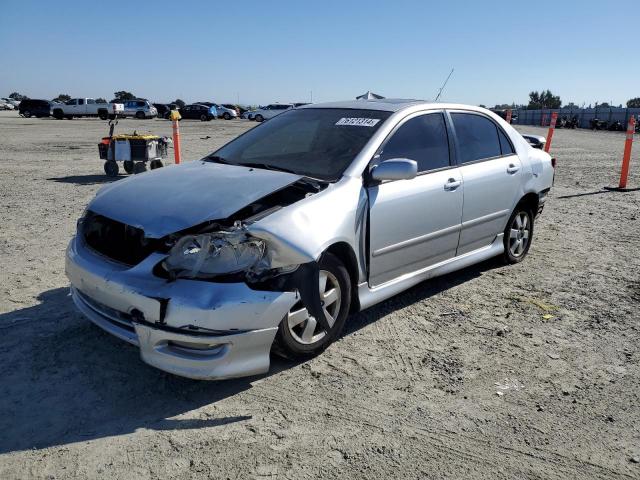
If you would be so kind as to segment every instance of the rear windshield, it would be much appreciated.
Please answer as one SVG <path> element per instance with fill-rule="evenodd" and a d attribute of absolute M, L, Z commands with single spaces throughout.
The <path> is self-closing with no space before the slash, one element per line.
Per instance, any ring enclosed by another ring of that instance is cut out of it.
<path fill-rule="evenodd" d="M 309 108 L 284 112 L 242 135 L 204 159 L 225 163 L 288 171 L 298 174 L 333 182 L 339 178 L 369 140 L 391 113 L 383 111 L 352 109 Z"/>

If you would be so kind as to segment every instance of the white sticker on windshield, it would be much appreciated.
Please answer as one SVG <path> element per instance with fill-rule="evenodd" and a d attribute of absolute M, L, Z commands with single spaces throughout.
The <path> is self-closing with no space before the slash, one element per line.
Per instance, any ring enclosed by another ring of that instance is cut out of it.
<path fill-rule="evenodd" d="M 334 125 L 353 126 L 357 126 L 372 127 L 376 125 L 381 119 L 367 118 L 342 118 Z"/>

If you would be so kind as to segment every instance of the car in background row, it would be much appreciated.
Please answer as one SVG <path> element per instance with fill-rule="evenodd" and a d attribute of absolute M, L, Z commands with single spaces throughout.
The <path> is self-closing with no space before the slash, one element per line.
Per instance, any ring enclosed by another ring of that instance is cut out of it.
<path fill-rule="evenodd" d="M 191 104 L 179 109 L 180 116 L 184 119 L 199 119 L 202 121 L 209 121 L 217 118 L 217 111 L 215 106 L 211 105 L 211 106 L 203 104 Z"/>
<path fill-rule="evenodd" d="M 52 105 L 52 114 L 55 118 L 60 120 L 64 118 L 68 119 L 72 119 L 75 117 L 93 117 L 97 116 L 104 120 L 108 118 L 109 105 L 93 98 L 84 97 L 71 99 L 63 104 L 58 104 Z"/>
<path fill-rule="evenodd" d="M 271 104 L 266 106 L 247 112 L 243 114 L 243 118 L 247 118 L 259 122 L 272 118 L 282 113 L 287 110 L 294 108 L 294 104 Z"/>
<path fill-rule="evenodd" d="M 143 99 L 133 99 L 135 100 L 117 101 L 113 101 L 110 103 L 122 103 L 124 106 L 124 110 L 122 114 L 119 115 L 122 117 L 134 117 L 140 119 L 155 118 L 158 113 L 157 109 L 147 100 Z"/>
<path fill-rule="evenodd" d="M 52 115 L 52 104 L 50 101 L 41 99 L 25 99 L 20 102 L 18 109 L 21 116 L 28 118 L 34 116 L 38 118 L 44 117 L 48 117 Z"/>
<path fill-rule="evenodd" d="M 218 117 L 226 120 L 230 120 L 234 118 L 238 118 L 239 116 L 237 111 L 233 105 L 229 106 L 222 105 L 216 104 L 212 104 L 216 107 Z"/>
<path fill-rule="evenodd" d="M 167 104 L 157 103 L 153 103 L 153 105 L 157 111 L 157 117 L 160 118 L 169 119 L 170 111 L 173 110 L 178 110 L 178 106 L 174 103 Z"/>
<path fill-rule="evenodd" d="M 18 109 L 20 102 L 19 100 L 16 100 L 12 98 L 7 97 L 4 97 L 0 98 L 0 103 L 10 105 L 14 108 L 11 109 Z"/>
<path fill-rule="evenodd" d="M 198 102 L 195 104 L 204 105 L 210 107 L 214 107 L 216 110 L 218 118 L 222 118 L 226 120 L 229 120 L 233 118 L 237 118 L 238 115 L 234 107 L 232 105 L 230 108 L 222 105 L 211 102 Z"/>
<path fill-rule="evenodd" d="M 15 110 L 15 106 L 13 104 L 0 100 L 0 110 Z"/>

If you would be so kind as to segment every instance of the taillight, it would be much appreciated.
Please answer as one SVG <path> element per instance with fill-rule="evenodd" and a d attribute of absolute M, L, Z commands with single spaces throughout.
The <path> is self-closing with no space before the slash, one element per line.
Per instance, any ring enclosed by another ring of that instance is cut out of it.
<path fill-rule="evenodd" d="M 557 164 L 557 161 L 555 157 L 552 157 L 551 160 L 552 167 L 555 169 Z"/>

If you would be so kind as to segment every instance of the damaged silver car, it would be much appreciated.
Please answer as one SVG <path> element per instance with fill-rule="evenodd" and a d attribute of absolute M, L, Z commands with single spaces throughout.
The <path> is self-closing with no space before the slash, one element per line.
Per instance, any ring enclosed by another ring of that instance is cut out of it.
<path fill-rule="evenodd" d="M 272 350 L 297 359 L 318 354 L 340 335 L 350 312 L 366 308 L 429 278 L 456 270 L 499 255 L 508 263 L 521 262 L 531 246 L 535 217 L 540 213 L 553 181 L 554 169 L 549 154 L 535 148 L 497 115 L 477 107 L 388 99 L 310 105 L 290 110 L 247 132 L 201 160 L 156 170 L 103 186 L 78 222 L 78 229 L 67 250 L 66 270 L 76 306 L 87 318 L 105 330 L 138 347 L 143 361 L 168 372 L 197 379 L 219 379 L 267 372 Z"/>

